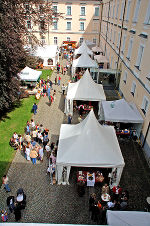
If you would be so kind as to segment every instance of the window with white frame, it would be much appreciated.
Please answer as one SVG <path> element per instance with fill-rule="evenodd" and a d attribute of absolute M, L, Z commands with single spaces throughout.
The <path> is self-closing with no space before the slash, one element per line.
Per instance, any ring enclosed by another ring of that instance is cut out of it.
<path fill-rule="evenodd" d="M 84 31 L 84 22 L 80 22 L 80 30 L 83 31 Z"/>
<path fill-rule="evenodd" d="M 123 15 L 125 3 L 125 0 L 122 0 L 121 9 L 120 20 L 124 19 L 123 18 Z"/>
<path fill-rule="evenodd" d="M 97 39 L 95 38 L 93 38 L 93 43 L 96 44 L 97 44 Z"/>
<path fill-rule="evenodd" d="M 131 93 L 134 97 L 135 94 L 136 88 L 136 83 L 133 81 L 131 89 Z"/>
<path fill-rule="evenodd" d="M 71 6 L 69 6 L 71 5 L 67 6 L 67 14 L 66 12 L 67 15 L 71 15 Z"/>
<path fill-rule="evenodd" d="M 67 41 L 70 42 L 70 37 L 67 37 Z"/>
<path fill-rule="evenodd" d="M 128 21 L 130 16 L 131 2 L 131 0 L 128 0 L 127 7 L 126 17 L 125 20 Z"/>
<path fill-rule="evenodd" d="M 42 36 L 41 39 L 41 44 L 44 45 L 46 43 L 45 36 Z"/>
<path fill-rule="evenodd" d="M 133 22 L 136 23 L 138 19 L 139 12 L 140 8 L 141 0 L 137 0 L 136 5 L 136 7 L 134 13 Z"/>
<path fill-rule="evenodd" d="M 115 19 L 116 18 L 117 20 L 118 16 L 119 4 L 119 0 L 117 0 L 116 13 Z"/>
<path fill-rule="evenodd" d="M 58 43 L 58 38 L 56 37 L 54 37 L 54 45 L 57 45 Z"/>
<path fill-rule="evenodd" d="M 32 44 L 32 39 L 29 35 L 28 38 L 28 44 Z"/>
<path fill-rule="evenodd" d="M 124 71 L 123 81 L 126 85 L 127 79 L 127 73 L 128 75 L 127 71 Z"/>
<path fill-rule="evenodd" d="M 85 6 L 81 6 L 80 10 L 80 14 L 81 16 L 85 16 Z"/>
<path fill-rule="evenodd" d="M 53 29 L 56 30 L 58 29 L 58 25 L 57 21 L 53 21 Z"/>
<path fill-rule="evenodd" d="M 128 48 L 127 59 L 130 60 L 132 51 L 133 42 L 133 38 L 130 38 L 129 44 Z"/>
<path fill-rule="evenodd" d="M 113 6 L 112 19 L 114 18 L 115 10 L 115 1 L 113 5 Z"/>
<path fill-rule="evenodd" d="M 116 31 L 114 31 L 113 44 L 115 44 L 116 35 Z"/>
<path fill-rule="evenodd" d="M 126 40 L 126 35 L 124 35 L 123 38 L 122 46 L 121 51 L 124 55 L 125 44 Z"/>
<path fill-rule="evenodd" d="M 139 47 L 138 54 L 137 58 L 136 65 L 138 68 L 139 69 L 140 68 L 143 55 L 144 51 L 144 46 L 142 43 Z"/>
<path fill-rule="evenodd" d="M 67 25 L 66 30 L 71 30 L 71 22 L 69 21 L 67 21 Z"/>
<path fill-rule="evenodd" d="M 82 44 L 84 39 L 82 38 L 80 38 L 79 43 L 80 47 L 81 45 Z"/>
<path fill-rule="evenodd" d="M 56 14 L 57 12 L 57 5 L 53 5 L 53 9 Z"/>
<path fill-rule="evenodd" d="M 142 104 L 141 108 L 144 114 L 146 115 L 147 111 L 148 111 L 149 103 L 149 99 L 145 96 L 144 95 Z"/>
<path fill-rule="evenodd" d="M 120 42 L 120 33 L 119 31 L 118 35 L 117 48 L 119 48 Z"/>
<path fill-rule="evenodd" d="M 31 21 L 29 19 L 27 22 L 27 28 L 30 29 L 31 29 Z"/>
<path fill-rule="evenodd" d="M 150 0 L 149 1 L 149 2 L 146 15 L 144 22 L 144 24 L 146 24 L 150 25 Z"/>
<path fill-rule="evenodd" d="M 99 7 L 95 7 L 95 11 L 94 16 L 99 16 Z"/>

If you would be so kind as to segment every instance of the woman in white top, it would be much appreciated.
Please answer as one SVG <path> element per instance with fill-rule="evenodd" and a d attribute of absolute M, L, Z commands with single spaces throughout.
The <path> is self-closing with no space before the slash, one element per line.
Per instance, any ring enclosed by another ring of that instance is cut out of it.
<path fill-rule="evenodd" d="M 30 149 L 28 144 L 25 151 L 27 161 L 30 161 Z"/>

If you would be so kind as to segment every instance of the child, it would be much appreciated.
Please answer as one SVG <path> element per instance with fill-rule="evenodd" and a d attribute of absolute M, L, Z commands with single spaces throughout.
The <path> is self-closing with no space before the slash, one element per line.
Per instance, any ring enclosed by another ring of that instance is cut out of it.
<path fill-rule="evenodd" d="M 2 221 L 5 222 L 8 220 L 8 216 L 6 211 L 2 210 L 1 213 Z"/>

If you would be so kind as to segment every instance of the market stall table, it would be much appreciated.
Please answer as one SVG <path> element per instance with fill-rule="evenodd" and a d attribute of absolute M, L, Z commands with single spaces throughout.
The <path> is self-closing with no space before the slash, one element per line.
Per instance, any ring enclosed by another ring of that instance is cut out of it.
<path fill-rule="evenodd" d="M 87 182 L 87 173 L 89 172 L 85 171 L 78 171 L 77 174 L 77 182 L 78 182 L 82 181 Z M 104 180 L 104 178 L 102 174 L 98 171 L 93 173 L 95 174 L 95 183 L 102 183 Z"/>

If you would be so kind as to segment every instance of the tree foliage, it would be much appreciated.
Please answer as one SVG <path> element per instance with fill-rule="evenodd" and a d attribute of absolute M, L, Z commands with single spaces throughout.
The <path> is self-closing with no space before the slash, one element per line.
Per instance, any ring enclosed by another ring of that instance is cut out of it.
<path fill-rule="evenodd" d="M 19 82 L 17 76 L 21 69 L 25 67 L 28 60 L 32 58 L 29 56 L 28 51 L 23 48 L 29 36 L 33 39 L 33 43 L 37 43 L 38 41 L 34 35 L 34 31 L 28 30 L 26 24 L 26 20 L 31 20 L 34 25 L 41 26 L 41 22 L 43 25 L 40 30 L 41 34 L 45 33 L 47 29 L 47 24 L 51 23 L 52 19 L 60 16 L 53 10 L 49 1 L 35 0 L 0 0 L 0 52 L 1 56 L 0 57 L 0 114 L 10 108 L 14 101 L 17 99 L 19 90 Z"/>

